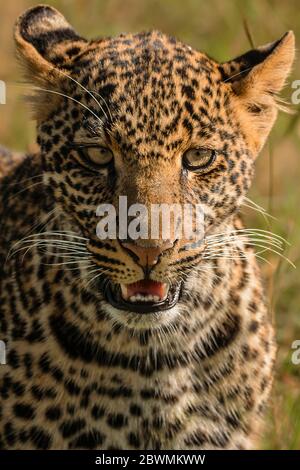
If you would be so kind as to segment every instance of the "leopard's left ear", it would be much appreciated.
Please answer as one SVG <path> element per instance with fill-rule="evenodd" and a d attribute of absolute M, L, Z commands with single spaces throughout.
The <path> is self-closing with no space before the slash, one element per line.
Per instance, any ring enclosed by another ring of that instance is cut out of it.
<path fill-rule="evenodd" d="M 220 67 L 223 75 L 224 81 L 232 83 L 234 89 L 237 94 L 242 95 L 248 93 L 254 94 L 263 93 L 276 94 L 281 90 L 290 71 L 294 60 L 295 52 L 295 39 L 293 31 L 289 31 L 278 40 L 251 50 L 240 56 L 228 62 L 224 63 Z"/>
<path fill-rule="evenodd" d="M 295 53 L 295 40 L 293 31 L 289 31 L 278 40 L 274 42 L 249 51 L 241 56 L 220 65 L 220 70 L 223 82 L 230 84 L 233 94 L 233 98 L 237 100 L 237 104 L 236 108 L 241 115 L 242 119 L 246 124 L 256 151 L 260 150 L 276 118 L 279 106 L 276 97 L 283 87 L 293 64 Z"/>

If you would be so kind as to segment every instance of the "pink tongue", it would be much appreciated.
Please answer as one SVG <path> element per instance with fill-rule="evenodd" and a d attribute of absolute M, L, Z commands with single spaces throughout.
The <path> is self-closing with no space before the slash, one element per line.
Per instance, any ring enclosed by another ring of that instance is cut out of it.
<path fill-rule="evenodd" d="M 165 284 L 163 283 L 158 282 L 150 280 L 142 280 L 134 283 L 128 284 L 127 285 L 127 291 L 128 297 L 134 296 L 137 294 L 158 296 L 161 298 L 163 298 L 165 294 Z"/>

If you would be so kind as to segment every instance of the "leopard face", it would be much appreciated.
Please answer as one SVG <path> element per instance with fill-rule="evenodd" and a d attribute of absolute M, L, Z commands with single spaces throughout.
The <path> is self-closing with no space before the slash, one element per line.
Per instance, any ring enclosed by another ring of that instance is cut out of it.
<path fill-rule="evenodd" d="M 182 292 L 195 282 L 197 270 L 205 266 L 206 237 L 226 230 L 240 207 L 252 181 L 254 162 L 276 118 L 277 107 L 274 95 L 281 89 L 293 59 L 293 35 L 289 32 L 280 40 L 222 64 L 176 40 L 156 31 L 134 35 L 126 34 L 113 38 L 88 41 L 78 35 L 59 12 L 50 7 L 38 6 L 26 12 L 18 21 L 15 34 L 17 46 L 28 76 L 35 87 L 33 104 L 38 123 L 38 142 L 41 148 L 45 181 L 52 193 L 57 208 L 72 229 L 85 240 L 85 251 L 103 274 L 95 287 L 99 299 L 104 299 L 103 308 L 110 315 L 125 323 L 133 320 L 136 327 L 159 325 L 171 321 L 180 313 Z M 138 241 L 114 239 L 100 240 L 95 230 L 99 221 L 96 211 L 99 204 L 111 204 L 117 207 L 120 196 L 127 196 L 128 205 L 142 204 L 149 208 L 153 204 L 201 204 L 205 215 L 203 243 L 193 244 L 188 239 L 151 239 Z M 151 295 L 151 301 L 130 301 L 129 292 L 135 296 Z"/>

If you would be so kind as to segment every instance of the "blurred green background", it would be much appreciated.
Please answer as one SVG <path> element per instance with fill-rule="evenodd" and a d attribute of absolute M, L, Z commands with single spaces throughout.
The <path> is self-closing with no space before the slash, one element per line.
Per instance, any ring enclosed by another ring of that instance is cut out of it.
<path fill-rule="evenodd" d="M 291 245 L 284 254 L 298 266 L 296 270 L 276 256 L 268 256 L 269 262 L 262 265 L 272 315 L 277 328 L 278 345 L 277 374 L 266 430 L 261 440 L 261 449 L 300 449 L 300 365 L 293 365 L 291 361 L 292 350 L 291 345 L 295 339 L 300 339 L 300 284 L 299 280 L 300 236 L 300 105 L 294 107 L 294 115 L 280 115 L 269 141 L 257 161 L 255 182 L 250 194 L 251 199 L 266 208 L 276 219 L 265 220 L 258 212 L 248 210 L 245 215 L 248 226 L 274 231 L 288 239 Z M 220 0 L 54 0 L 48 0 L 48 4 L 60 9 L 78 31 L 89 38 L 143 30 L 158 29 L 175 36 L 221 61 L 227 60 L 249 49 L 249 36 L 246 32 L 245 21 L 256 46 L 278 39 L 286 30 L 293 29 L 296 35 L 296 41 L 300 41 L 300 5 L 298 0 L 242 0 L 238 1 Z M 0 143 L 18 150 L 33 149 L 35 140 L 34 124 L 22 99 L 22 88 L 16 84 L 21 76 L 14 54 L 12 30 L 15 18 L 27 8 L 40 3 L 28 0 L 10 0 L 0 2 L 0 79 L 7 83 L 7 105 L 0 105 Z M 296 59 L 294 69 L 283 95 L 289 103 L 292 94 L 291 81 L 300 78 L 300 61 Z"/>

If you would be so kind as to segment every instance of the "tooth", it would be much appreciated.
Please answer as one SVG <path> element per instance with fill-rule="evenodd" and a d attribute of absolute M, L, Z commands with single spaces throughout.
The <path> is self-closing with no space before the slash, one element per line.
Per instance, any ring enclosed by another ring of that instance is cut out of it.
<path fill-rule="evenodd" d="M 156 295 L 153 296 L 153 301 L 158 302 L 160 299 L 160 297 Z"/>
<path fill-rule="evenodd" d="M 132 302 L 136 302 L 137 298 L 136 296 L 132 296 L 128 299 Z"/>
<path fill-rule="evenodd" d="M 126 285 L 122 284 L 120 284 L 122 296 L 125 300 L 128 300 L 128 289 Z"/>
<path fill-rule="evenodd" d="M 161 301 L 165 300 L 167 298 L 169 290 L 169 286 L 170 285 L 166 284 L 165 283 L 163 291 L 163 295 L 160 298 Z"/>

